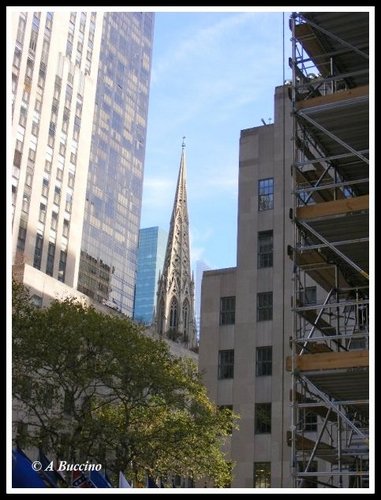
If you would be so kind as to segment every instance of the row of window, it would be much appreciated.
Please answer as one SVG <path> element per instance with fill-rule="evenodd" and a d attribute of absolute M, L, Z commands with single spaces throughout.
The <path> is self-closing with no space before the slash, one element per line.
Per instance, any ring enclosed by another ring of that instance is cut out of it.
<path fill-rule="evenodd" d="M 271 488 L 271 462 L 254 462 L 254 467 L 253 488 Z M 304 479 L 302 487 L 307 488 L 316 488 L 318 485 L 316 476 L 312 476 Z M 308 472 L 317 472 L 317 463 L 318 462 L 314 461 L 309 464 Z M 298 470 L 302 472 L 305 468 L 305 464 L 302 462 L 298 462 Z"/>
<path fill-rule="evenodd" d="M 273 314 L 273 292 L 262 292 L 257 294 L 257 321 L 265 321 L 272 320 Z M 220 325 L 224 325 L 235 324 L 235 296 L 230 296 L 228 297 L 221 297 L 220 302 Z"/>
<path fill-rule="evenodd" d="M 257 294 L 257 321 L 263 321 L 272 320 L 273 314 L 273 292 L 261 292 Z M 219 325 L 230 325 L 235 324 L 235 318 L 236 300 L 235 296 L 220 297 L 220 318 Z M 313 305 L 317 303 L 317 290 L 316 286 L 307 286 L 302 291 L 298 299 L 298 305 Z"/>
<path fill-rule="evenodd" d="M 256 347 L 256 376 L 265 376 L 272 375 L 272 346 L 265 346 L 261 347 Z M 218 354 L 218 379 L 227 379 L 234 378 L 234 349 L 229 349 L 227 350 L 220 350 Z"/>

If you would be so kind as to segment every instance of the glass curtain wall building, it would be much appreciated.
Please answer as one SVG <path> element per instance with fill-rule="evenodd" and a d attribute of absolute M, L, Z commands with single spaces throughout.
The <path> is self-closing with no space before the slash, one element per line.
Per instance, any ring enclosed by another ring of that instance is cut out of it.
<path fill-rule="evenodd" d="M 154 14 L 142 12 L 100 12 L 60 10 L 44 11 L 14 7 L 9 13 L 9 28 L 12 107 L 9 161 L 12 165 L 12 258 L 13 270 L 43 304 L 51 298 L 79 290 L 96 302 L 109 304 L 126 314 L 132 315 L 141 204 L 154 22 Z"/>
<path fill-rule="evenodd" d="M 151 324 L 153 320 L 159 274 L 163 269 L 168 233 L 158 226 L 141 229 L 139 235 L 139 242 L 137 272 L 136 288 L 134 310 L 134 319 L 145 324 Z"/>

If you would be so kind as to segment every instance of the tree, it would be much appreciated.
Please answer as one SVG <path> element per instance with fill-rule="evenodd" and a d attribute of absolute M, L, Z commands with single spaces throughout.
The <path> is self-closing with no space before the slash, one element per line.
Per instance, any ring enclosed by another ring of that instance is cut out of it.
<path fill-rule="evenodd" d="M 70 463 L 97 462 L 116 475 L 122 470 L 127 478 L 143 480 L 146 474 L 163 477 L 177 475 L 195 478 L 209 476 L 217 486 L 223 486 L 230 481 L 230 468 L 221 450 L 221 444 L 230 431 L 235 417 L 229 410 L 221 411 L 210 401 L 195 364 L 188 359 L 175 358 L 170 353 L 167 344 L 144 335 L 144 327 L 125 317 L 105 315 L 72 299 L 54 301 L 45 309 L 33 308 L 20 284 L 13 287 L 13 396 L 15 403 L 15 424 L 25 431 L 17 436 L 23 446 L 41 446 L 59 459 Z"/>

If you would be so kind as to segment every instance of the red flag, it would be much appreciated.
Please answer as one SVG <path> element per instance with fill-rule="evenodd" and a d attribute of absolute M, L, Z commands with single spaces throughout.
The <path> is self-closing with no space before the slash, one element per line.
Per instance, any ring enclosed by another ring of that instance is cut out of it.
<path fill-rule="evenodd" d="M 90 481 L 90 479 L 85 476 L 82 471 L 73 471 L 72 478 L 72 487 L 77 488 L 95 488 L 94 484 Z"/>

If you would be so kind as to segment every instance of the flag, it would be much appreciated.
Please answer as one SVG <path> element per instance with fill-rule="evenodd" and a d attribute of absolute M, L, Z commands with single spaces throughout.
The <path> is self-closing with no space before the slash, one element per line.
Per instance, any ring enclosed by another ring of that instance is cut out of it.
<path fill-rule="evenodd" d="M 40 471 L 40 475 L 48 482 L 50 486 L 56 488 L 61 486 L 60 482 L 66 484 L 64 477 L 55 469 L 53 465 L 53 461 L 49 460 L 43 452 L 41 448 L 39 450 L 39 460 L 42 466 Z"/>
<path fill-rule="evenodd" d="M 37 471 L 34 467 L 35 462 L 32 462 L 25 454 L 21 449 L 17 447 L 16 449 L 12 450 L 12 488 L 47 488 L 45 483 Z"/>
<path fill-rule="evenodd" d="M 158 487 L 153 479 L 149 476 L 148 475 L 147 482 L 147 486 L 145 487 L 150 488 L 158 488 Z"/>
<path fill-rule="evenodd" d="M 72 480 L 72 487 L 75 488 L 93 488 L 95 487 L 91 480 L 85 476 L 82 471 L 73 471 Z"/>
<path fill-rule="evenodd" d="M 111 483 L 98 471 L 95 470 L 90 472 L 90 479 L 93 484 L 96 488 L 112 488 Z"/>
<path fill-rule="evenodd" d="M 119 488 L 131 488 L 131 486 L 128 482 L 123 473 L 120 470 L 119 475 Z"/>

